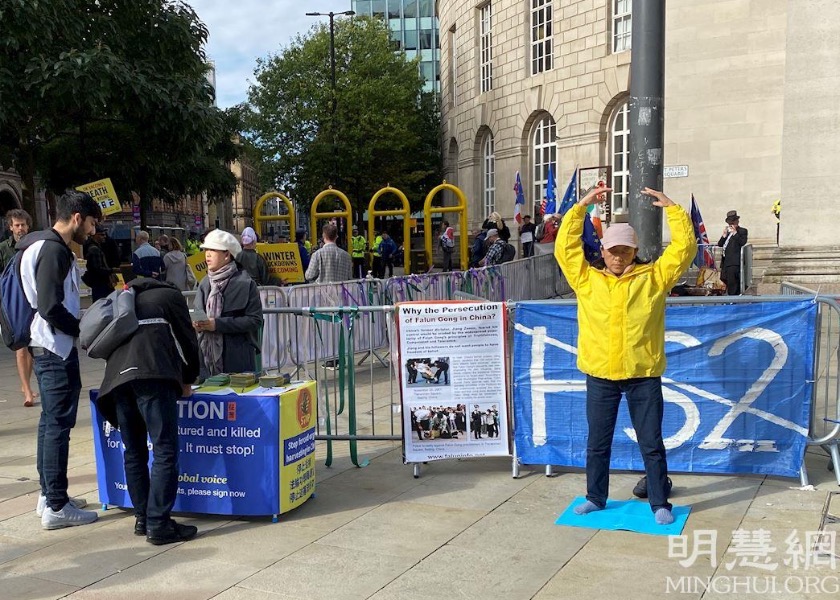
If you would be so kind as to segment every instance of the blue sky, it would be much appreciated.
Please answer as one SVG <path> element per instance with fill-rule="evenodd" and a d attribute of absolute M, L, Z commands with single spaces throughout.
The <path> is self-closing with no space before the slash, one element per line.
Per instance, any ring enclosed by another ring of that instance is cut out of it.
<path fill-rule="evenodd" d="M 253 75 L 257 58 L 264 57 L 277 53 L 289 44 L 296 34 L 307 32 L 313 24 L 328 21 L 327 17 L 307 17 L 305 12 L 340 12 L 351 8 L 351 0 L 187 0 L 209 29 L 208 56 L 215 63 L 216 71 L 217 101 L 220 107 L 226 108 L 246 100 L 248 87 L 254 79 Z"/>

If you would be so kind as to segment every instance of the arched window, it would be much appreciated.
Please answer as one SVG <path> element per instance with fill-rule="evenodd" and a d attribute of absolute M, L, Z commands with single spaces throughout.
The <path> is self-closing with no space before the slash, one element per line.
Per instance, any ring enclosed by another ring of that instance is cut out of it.
<path fill-rule="evenodd" d="M 555 183 L 557 179 L 557 162 L 556 125 L 554 120 L 548 113 L 535 123 L 531 140 L 531 148 L 533 181 L 532 185 L 533 193 L 532 198 L 538 203 L 545 195 L 549 164 L 554 168 Z"/>
<path fill-rule="evenodd" d="M 484 212 L 483 215 L 485 218 L 491 213 L 495 211 L 495 151 L 494 138 L 490 132 L 485 137 L 482 147 L 482 192 Z"/>
<path fill-rule="evenodd" d="M 612 194 L 612 215 L 616 212 L 626 212 L 630 209 L 628 205 L 629 171 L 629 115 L 628 102 L 624 101 L 616 109 L 611 122 L 611 138 Z"/>

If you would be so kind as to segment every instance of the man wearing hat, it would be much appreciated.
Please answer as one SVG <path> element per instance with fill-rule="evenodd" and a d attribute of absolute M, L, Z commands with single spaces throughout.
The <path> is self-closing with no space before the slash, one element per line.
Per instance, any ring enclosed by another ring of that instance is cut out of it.
<path fill-rule="evenodd" d="M 739 226 L 739 216 L 735 210 L 727 211 L 726 220 L 727 225 L 717 245 L 723 248 L 723 257 L 721 261 L 721 280 L 727 284 L 727 295 L 741 295 L 741 249 L 747 244 L 748 236 L 748 230 Z"/>
<path fill-rule="evenodd" d="M 665 449 L 662 436 L 663 401 L 661 377 L 665 369 L 664 332 L 665 297 L 692 261 L 697 252 L 691 220 L 685 210 L 659 191 L 645 188 L 641 194 L 655 198 L 652 204 L 664 209 L 672 235 L 672 242 L 654 263 L 645 263 L 637 258 L 638 243 L 634 229 L 629 224 L 615 224 L 607 229 L 602 242 L 602 263 L 589 264 L 586 260 L 581 239 L 587 207 L 596 202 L 599 194 L 611 190 L 597 186 L 565 213 L 555 245 L 555 257 L 577 297 L 579 334 L 577 366 L 586 376 L 588 433 L 586 466 L 587 480 L 586 502 L 574 508 L 577 515 L 605 509 L 609 491 L 609 468 L 612 442 L 622 393 L 626 396 L 628 408 L 645 466 L 649 501 L 657 524 L 668 525 L 674 520 L 668 500 L 668 475 Z"/>
<path fill-rule="evenodd" d="M 502 259 L 505 243 L 500 237 L 499 231 L 494 228 L 487 231 L 485 244 L 487 245 L 487 251 L 484 258 L 480 262 L 480 266 L 492 266 L 500 263 Z"/>

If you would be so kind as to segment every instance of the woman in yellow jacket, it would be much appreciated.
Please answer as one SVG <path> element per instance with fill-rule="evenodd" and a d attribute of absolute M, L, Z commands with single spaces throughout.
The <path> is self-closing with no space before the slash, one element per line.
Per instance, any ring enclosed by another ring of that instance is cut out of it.
<path fill-rule="evenodd" d="M 624 392 L 645 465 L 649 501 L 657 523 L 664 525 L 674 522 L 668 500 L 666 454 L 662 436 L 663 403 L 661 377 L 665 369 L 664 336 L 665 299 L 697 252 L 691 221 L 686 211 L 661 192 L 646 188 L 641 193 L 654 198 L 653 205 L 664 208 L 672 236 L 671 243 L 656 262 L 646 264 L 637 258 L 638 243 L 634 229 L 628 224 L 616 224 L 607 229 L 602 242 L 603 264 L 590 265 L 585 259 L 581 239 L 587 206 L 596 202 L 599 195 L 610 188 L 595 188 L 565 214 L 555 245 L 555 257 L 577 297 L 579 333 L 577 366 L 587 377 L 587 501 L 576 507 L 575 512 L 584 514 L 605 508 L 609 489 L 609 467 L 612 443 L 620 400 Z"/>

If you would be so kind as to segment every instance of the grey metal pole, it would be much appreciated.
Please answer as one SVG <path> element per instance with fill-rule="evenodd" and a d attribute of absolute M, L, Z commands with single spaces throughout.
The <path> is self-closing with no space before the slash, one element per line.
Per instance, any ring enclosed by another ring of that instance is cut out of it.
<path fill-rule="evenodd" d="M 637 232 L 639 243 L 639 256 L 644 259 L 655 259 L 661 254 L 662 238 L 662 222 L 661 209 L 653 206 L 648 198 L 641 195 L 641 190 L 647 186 L 660 191 L 663 185 L 665 39 L 665 0 L 634 0 L 632 7 L 632 25 L 629 114 L 630 124 L 629 155 L 630 167 L 629 190 L 629 204 L 630 222 Z"/>

